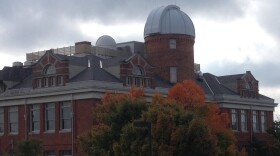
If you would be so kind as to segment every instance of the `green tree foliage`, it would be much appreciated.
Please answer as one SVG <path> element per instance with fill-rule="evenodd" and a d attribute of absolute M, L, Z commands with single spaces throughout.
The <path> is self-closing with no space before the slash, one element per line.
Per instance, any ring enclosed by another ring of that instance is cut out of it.
<path fill-rule="evenodd" d="M 144 93 L 142 89 L 132 89 L 130 94 L 113 94 L 107 93 L 102 99 L 101 103 L 97 105 L 94 110 L 93 114 L 96 120 L 97 124 L 93 125 L 91 131 L 84 135 L 79 137 L 79 141 L 81 146 L 85 153 L 89 155 L 133 155 L 137 155 L 142 152 L 142 145 L 138 145 L 141 147 L 139 151 L 139 146 L 135 147 L 142 141 L 140 135 L 133 126 L 132 128 L 132 122 L 135 120 L 140 118 L 143 112 L 147 110 L 147 106 L 145 101 L 142 97 Z M 146 148 L 143 148 L 144 153 Z M 139 141 L 138 143 L 137 137 Z"/>
<path fill-rule="evenodd" d="M 40 156 L 42 153 L 43 148 L 43 144 L 42 141 L 34 139 L 29 139 L 31 140 L 23 140 L 18 142 L 17 147 L 17 156 Z"/>
<path fill-rule="evenodd" d="M 269 148 L 270 148 L 271 153 L 274 155 L 280 155 L 280 121 L 274 121 L 273 126 L 266 131 L 272 136 L 272 143 Z"/>
<path fill-rule="evenodd" d="M 102 98 L 101 103 L 96 106 L 93 113 L 97 123 L 93 127 L 89 133 L 79 137 L 79 141 L 82 148 L 88 155 L 119 155 L 123 156 L 138 155 L 149 155 L 150 149 L 150 142 L 152 142 L 152 149 L 153 155 L 169 156 L 174 155 L 182 156 L 189 155 L 196 155 L 207 156 L 216 155 L 227 156 L 236 155 L 237 151 L 235 145 L 236 141 L 234 135 L 230 129 L 228 116 L 220 111 L 216 104 L 204 104 L 205 97 L 203 92 L 193 81 L 185 81 L 174 86 L 170 91 L 167 99 L 157 94 L 154 95 L 152 102 L 147 105 L 143 97 L 144 93 L 142 89 L 132 89 L 130 94 L 107 94 Z M 133 124 L 135 120 L 140 120 L 151 124 L 151 126 L 137 127 Z M 152 137 L 150 139 L 150 131 Z"/>

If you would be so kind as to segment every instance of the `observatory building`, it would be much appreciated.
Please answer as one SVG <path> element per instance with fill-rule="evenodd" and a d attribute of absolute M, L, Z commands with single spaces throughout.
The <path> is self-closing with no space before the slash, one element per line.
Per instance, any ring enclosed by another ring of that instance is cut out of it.
<path fill-rule="evenodd" d="M 77 137 L 90 129 L 93 123 L 92 110 L 107 90 L 118 93 L 129 92 L 131 86 L 144 87 L 147 94 L 148 101 L 155 92 L 167 95 L 169 88 L 178 82 L 189 79 L 194 80 L 205 92 L 207 102 L 216 102 L 223 112 L 228 113 L 231 120 L 231 126 L 238 139 L 238 147 L 248 147 L 253 138 L 265 139 L 267 136 L 266 129 L 273 124 L 273 111 L 277 105 L 273 99 L 259 93 L 259 82 L 250 71 L 244 71 L 244 73 L 220 76 L 201 72 L 198 64 L 194 62 L 195 27 L 190 17 L 177 6 L 169 5 L 153 9 L 147 18 L 144 30 L 144 42 L 130 41 L 122 43 L 116 42 L 111 36 L 105 35 L 100 37 L 93 46 L 89 41 L 78 42 L 73 46 L 30 53 L 26 53 L 26 62 L 14 62 L 12 67 L 4 67 L 0 72 L 0 153 L 14 153 L 16 143 L 20 140 L 31 138 L 40 138 L 44 143 L 44 156 L 60 155 L 58 156 L 81 154 L 77 142 Z"/>

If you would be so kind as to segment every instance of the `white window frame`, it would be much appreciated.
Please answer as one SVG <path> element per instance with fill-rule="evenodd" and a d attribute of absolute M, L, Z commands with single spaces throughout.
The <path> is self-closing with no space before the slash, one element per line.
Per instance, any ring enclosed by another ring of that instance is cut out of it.
<path fill-rule="evenodd" d="M 238 113 L 236 109 L 231 109 L 231 127 L 233 131 L 238 131 Z"/>
<path fill-rule="evenodd" d="M 49 85 L 49 77 L 45 77 L 41 78 L 43 79 L 43 87 L 48 87 Z"/>
<path fill-rule="evenodd" d="M 30 108 L 30 131 L 33 132 L 39 132 L 40 130 L 40 104 L 33 104 L 35 105 L 31 105 Z"/>
<path fill-rule="evenodd" d="M 266 132 L 267 130 L 267 112 L 263 111 L 261 111 L 261 128 L 262 132 Z"/>
<path fill-rule="evenodd" d="M 173 83 L 177 83 L 177 67 L 170 67 L 170 82 Z"/>
<path fill-rule="evenodd" d="M 71 104 L 68 100 L 67 102 L 62 102 L 60 106 L 60 128 L 62 131 L 64 130 L 68 131 L 66 130 L 71 130 L 72 126 L 72 111 Z M 69 127 L 65 127 L 68 125 L 66 124 L 64 123 L 69 122 L 68 124 L 69 124 Z M 66 117 L 65 115 L 66 113 Z"/>
<path fill-rule="evenodd" d="M 133 82 L 133 86 L 137 86 L 138 85 L 137 81 L 137 77 L 134 77 L 132 78 Z"/>
<path fill-rule="evenodd" d="M 56 156 L 55 151 L 53 151 L 49 150 L 51 151 L 46 151 L 44 152 L 44 156 L 55 156 L 55 154 Z"/>
<path fill-rule="evenodd" d="M 150 87 L 151 87 L 151 79 L 146 79 L 146 84 L 147 88 Z"/>
<path fill-rule="evenodd" d="M 50 64 L 49 64 L 45 66 L 43 72 L 44 70 L 43 74 L 46 75 L 51 75 L 56 74 L 56 69 L 54 65 Z"/>
<path fill-rule="evenodd" d="M 177 45 L 176 41 L 177 43 L 176 39 L 169 39 L 169 48 L 172 49 L 176 49 L 176 43 Z"/>
<path fill-rule="evenodd" d="M 255 111 L 252 111 L 252 115 L 253 125 L 253 132 L 259 132 L 260 128 L 259 121 L 258 115 L 259 116 L 257 111 L 253 110 Z"/>
<path fill-rule="evenodd" d="M 241 131 L 243 132 L 247 132 L 248 130 L 248 118 L 247 111 L 245 110 L 241 110 Z"/>
<path fill-rule="evenodd" d="M 128 76 L 126 78 L 126 85 L 130 86 L 131 84 L 131 78 L 132 77 Z"/>
<path fill-rule="evenodd" d="M 61 152 L 60 150 L 60 155 L 63 156 L 72 156 L 72 151 L 70 150 L 62 150 Z"/>
<path fill-rule="evenodd" d="M 55 103 L 48 103 L 46 104 L 45 105 L 45 131 L 55 131 Z M 52 112 L 54 113 L 49 113 Z M 48 116 L 51 115 L 53 116 Z M 50 126 L 51 125 L 53 126 Z M 51 128 L 52 127 L 54 128 Z"/>
<path fill-rule="evenodd" d="M 18 112 L 18 107 L 16 106 L 13 106 L 9 107 L 8 115 L 9 119 L 9 133 L 12 134 L 18 134 L 19 129 L 19 125 Z"/>
<path fill-rule="evenodd" d="M 48 78 L 50 79 L 50 86 L 56 86 L 56 77 L 53 76 L 53 77 Z"/>
<path fill-rule="evenodd" d="M 41 88 L 42 86 L 42 79 L 40 78 L 38 79 L 36 79 L 36 86 L 37 88 Z"/>
<path fill-rule="evenodd" d="M 64 77 L 61 75 L 57 77 L 58 81 L 57 79 L 57 85 L 62 86 L 64 82 Z"/>
<path fill-rule="evenodd" d="M 4 134 L 4 109 L 2 106 L 0 109 L 0 135 Z"/>

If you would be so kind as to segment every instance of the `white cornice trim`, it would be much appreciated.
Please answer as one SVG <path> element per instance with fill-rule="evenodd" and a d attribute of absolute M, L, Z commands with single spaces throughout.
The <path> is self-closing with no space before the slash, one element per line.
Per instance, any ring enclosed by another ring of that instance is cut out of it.
<path fill-rule="evenodd" d="M 8 91 L 0 95 L 0 106 L 5 106 L 18 105 L 27 104 L 44 103 L 53 102 L 66 101 L 70 100 L 73 95 L 73 100 L 86 99 L 94 98 L 99 100 L 106 92 L 119 93 L 129 93 L 130 87 L 123 86 L 123 83 L 106 82 L 90 80 L 91 81 L 76 82 L 68 83 L 64 86 L 51 87 L 47 88 L 33 89 L 29 88 L 19 89 L 8 90 Z M 147 101 L 151 101 L 153 95 L 157 92 L 163 95 L 167 95 L 168 91 L 168 88 L 159 88 L 153 89 L 149 88 L 145 88 L 145 94 Z"/>

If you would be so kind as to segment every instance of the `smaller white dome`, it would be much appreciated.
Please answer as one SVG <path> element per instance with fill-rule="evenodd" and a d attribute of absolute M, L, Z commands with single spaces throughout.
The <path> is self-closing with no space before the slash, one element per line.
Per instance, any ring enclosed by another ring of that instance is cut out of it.
<path fill-rule="evenodd" d="M 96 46 L 100 47 L 107 48 L 115 50 L 117 49 L 116 43 L 114 39 L 110 36 L 106 35 L 102 35 L 104 36 L 99 37 L 97 41 L 96 42 Z"/>

